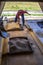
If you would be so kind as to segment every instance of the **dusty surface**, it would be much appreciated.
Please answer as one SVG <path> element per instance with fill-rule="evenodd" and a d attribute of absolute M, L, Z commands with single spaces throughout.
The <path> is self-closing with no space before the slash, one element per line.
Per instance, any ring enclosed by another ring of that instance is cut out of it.
<path fill-rule="evenodd" d="M 6 27 L 6 31 L 7 30 L 15 28 L 19 28 L 19 24 L 18 23 L 10 22 L 12 23 L 8 23 Z"/>
<path fill-rule="evenodd" d="M 31 36 L 28 30 L 28 32 L 26 32 L 27 30 L 21 31 L 19 32 L 18 31 L 16 32 L 15 30 L 14 32 L 10 32 L 10 36 L 12 37 L 13 36 L 14 37 L 14 36 L 17 36 L 17 33 L 20 36 L 20 35 L 22 36 L 23 34 L 24 36 L 28 36 L 29 40 L 32 43 L 32 47 L 34 51 L 33 54 L 30 55 L 29 54 L 24 54 L 22 55 L 22 54 L 20 55 L 20 54 L 18 55 L 18 54 L 16 55 L 14 54 L 14 55 L 6 55 L 2 57 L 2 65 L 43 65 L 43 55 L 41 53 L 35 42 L 36 43 Z M 25 32 L 24 31 L 25 31 Z M 26 33 L 25 32 L 26 32 Z M 28 34 L 28 35 L 27 35 Z"/>
<path fill-rule="evenodd" d="M 24 52 L 24 54 L 21 54 L 17 55 L 19 54 L 15 55 L 16 54 L 12 55 L 9 55 L 3 56 L 2 61 L 2 65 L 43 65 L 43 56 L 38 48 L 35 44 L 36 43 L 32 41 L 33 43 L 32 42 L 33 46 L 33 50 L 34 50 L 33 54 L 29 54 L 31 55 L 27 54 L 27 56 Z"/>

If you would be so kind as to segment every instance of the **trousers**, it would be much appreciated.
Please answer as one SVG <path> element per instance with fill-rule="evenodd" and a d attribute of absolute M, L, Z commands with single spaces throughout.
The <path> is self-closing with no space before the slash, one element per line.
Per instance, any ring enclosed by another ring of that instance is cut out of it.
<path fill-rule="evenodd" d="M 23 24 L 24 27 L 24 22 L 25 22 L 24 18 L 24 14 L 21 15 Z M 17 22 L 17 15 L 15 18 L 15 22 Z"/>

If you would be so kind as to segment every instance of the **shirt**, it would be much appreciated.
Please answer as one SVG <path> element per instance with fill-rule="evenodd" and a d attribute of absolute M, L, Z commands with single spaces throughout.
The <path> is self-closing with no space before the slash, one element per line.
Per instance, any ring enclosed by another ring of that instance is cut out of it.
<path fill-rule="evenodd" d="M 28 13 L 26 11 L 20 10 L 18 11 L 16 16 L 17 16 L 18 19 L 19 17 L 20 16 L 25 13 Z"/>

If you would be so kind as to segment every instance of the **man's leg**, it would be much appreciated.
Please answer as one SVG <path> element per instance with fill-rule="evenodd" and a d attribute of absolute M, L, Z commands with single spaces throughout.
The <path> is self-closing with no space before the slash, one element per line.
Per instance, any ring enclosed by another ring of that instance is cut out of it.
<path fill-rule="evenodd" d="M 17 17 L 16 15 L 14 23 L 15 22 L 17 22 Z"/>
<path fill-rule="evenodd" d="M 24 14 L 22 14 L 22 17 L 23 27 L 25 22 L 24 19 Z"/>

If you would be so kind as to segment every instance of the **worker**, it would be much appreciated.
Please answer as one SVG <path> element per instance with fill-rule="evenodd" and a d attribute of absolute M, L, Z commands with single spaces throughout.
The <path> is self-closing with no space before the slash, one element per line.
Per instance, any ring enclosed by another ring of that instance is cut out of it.
<path fill-rule="evenodd" d="M 18 22 L 16 21 L 20 20 L 20 15 L 22 17 L 23 27 L 24 25 L 24 13 L 28 13 L 26 14 L 31 15 L 26 11 L 22 10 L 18 10 L 18 11 L 15 18 L 15 22 Z"/>
<path fill-rule="evenodd" d="M 5 28 L 8 22 L 8 18 L 4 16 L 3 19 L 3 24 L 4 28 Z"/>
<path fill-rule="evenodd" d="M 9 36 L 9 35 L 5 29 L 4 30 L 3 21 L 3 17 L 4 16 L 0 17 L 0 36 L 4 38 L 10 37 Z"/>

